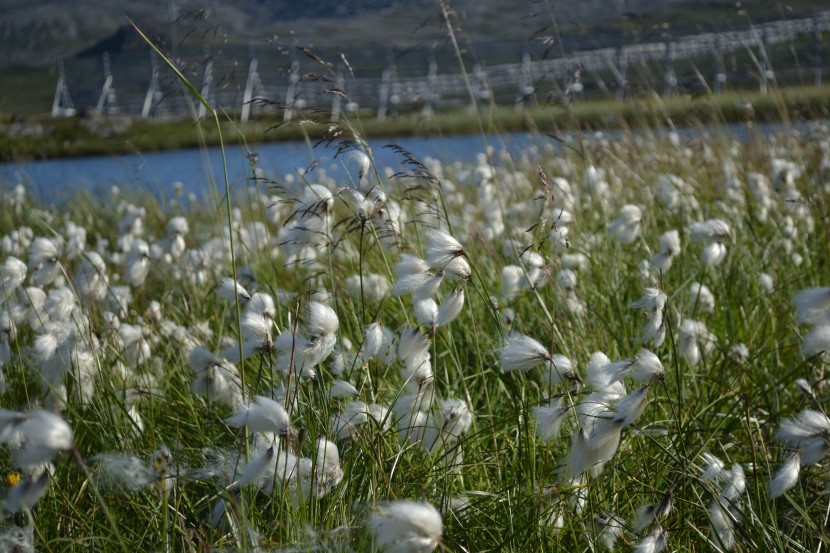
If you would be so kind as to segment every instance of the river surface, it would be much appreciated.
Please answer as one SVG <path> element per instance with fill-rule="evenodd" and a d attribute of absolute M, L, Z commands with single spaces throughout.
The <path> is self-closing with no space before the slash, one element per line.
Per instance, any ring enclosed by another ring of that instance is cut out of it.
<path fill-rule="evenodd" d="M 145 190 L 160 198 L 172 198 L 175 182 L 181 182 L 185 193 L 193 193 L 200 197 L 209 194 L 213 187 L 224 190 L 221 152 L 217 146 L 205 149 L 196 148 L 162 152 L 88 157 L 0 164 L 0 191 L 22 183 L 34 198 L 47 203 L 65 201 L 81 188 L 96 194 L 107 193 L 114 184 L 123 190 Z M 267 178 L 280 181 L 288 174 L 302 172 L 313 166 L 315 171 L 322 171 L 346 182 L 357 173 L 356 164 L 349 154 L 336 156 L 336 146 L 314 145 L 304 142 L 276 142 L 258 145 L 251 149 L 258 155 L 258 166 L 264 170 Z M 402 156 L 385 147 L 389 144 L 398 144 L 423 162 L 429 156 L 445 163 L 471 163 L 484 149 L 484 139 L 479 135 L 461 135 L 435 138 L 377 138 L 370 141 L 377 167 L 382 171 L 387 167 L 396 172 L 401 170 Z M 530 151 L 539 152 L 541 146 L 561 148 L 561 143 L 550 136 L 524 132 L 489 135 L 487 143 L 514 156 Z M 233 144 L 225 149 L 229 180 L 234 189 L 243 186 L 252 176 L 247 150 Z M 741 140 L 748 137 L 747 129 L 739 124 L 705 130 L 708 132 L 726 132 Z M 755 132 L 768 133 L 783 129 L 780 124 L 755 127 Z M 678 134 L 684 139 L 702 132 L 698 129 L 681 129 Z M 667 129 L 649 131 L 650 133 L 667 134 Z M 564 135 L 563 140 L 574 141 L 574 136 Z M 797 130 L 809 130 L 808 123 Z M 309 180 L 316 180 L 312 171 Z"/>

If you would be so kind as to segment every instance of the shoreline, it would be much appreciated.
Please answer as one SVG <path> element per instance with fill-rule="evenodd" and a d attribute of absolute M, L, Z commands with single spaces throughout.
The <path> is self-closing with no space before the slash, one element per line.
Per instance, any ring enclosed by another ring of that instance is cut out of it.
<path fill-rule="evenodd" d="M 282 119 L 281 111 L 266 115 L 245 123 L 229 120 L 223 121 L 221 130 L 226 144 L 257 144 L 297 140 L 326 141 L 332 132 L 340 132 L 338 139 L 357 137 L 422 137 L 527 131 L 544 133 L 569 131 L 624 130 L 631 128 L 684 126 L 688 127 L 745 123 L 792 123 L 813 119 L 826 119 L 830 114 L 830 87 L 817 88 L 811 86 L 775 89 L 766 95 L 753 91 L 728 92 L 718 95 L 659 97 L 655 95 L 621 101 L 609 100 L 589 100 L 566 106 L 560 103 L 539 104 L 523 110 L 504 106 L 480 107 L 478 114 L 463 109 L 439 114 L 426 120 L 417 112 L 380 122 L 370 115 L 342 118 L 337 126 L 328 121 L 299 120 L 286 124 L 278 124 Z M 154 152 L 219 145 L 219 135 L 212 121 L 171 121 L 155 122 L 117 117 L 96 116 L 87 118 L 76 117 L 63 119 L 33 118 L 23 122 L 0 121 L 0 163 L 10 163 L 38 160 Z"/>

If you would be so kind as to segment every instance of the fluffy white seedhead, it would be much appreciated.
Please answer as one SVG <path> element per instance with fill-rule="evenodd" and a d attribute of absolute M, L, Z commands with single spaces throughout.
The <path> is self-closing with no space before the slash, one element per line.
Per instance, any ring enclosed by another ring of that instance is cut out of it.
<path fill-rule="evenodd" d="M 445 274 L 447 278 L 454 280 L 467 280 L 471 275 L 472 269 L 466 257 L 460 256 L 451 260 L 446 264 L 441 272 Z"/>
<path fill-rule="evenodd" d="M 254 404 L 250 403 L 241 407 L 230 417 L 225 420 L 226 424 L 237 427 L 247 426 L 253 432 L 274 433 L 285 436 L 293 434 L 289 415 L 283 405 L 269 398 L 262 396 L 254 396 Z"/>
<path fill-rule="evenodd" d="M 351 295 L 358 297 L 362 294 L 366 299 L 378 301 L 385 297 L 389 291 L 390 286 L 389 281 L 386 276 L 378 274 L 364 274 L 361 281 L 360 275 L 352 275 L 346 278 L 346 284 Z"/>
<path fill-rule="evenodd" d="M 236 296 L 245 301 L 250 300 L 250 296 L 249 294 L 242 285 L 235 281 L 230 277 L 224 277 L 219 283 L 216 288 L 217 294 L 224 299 L 232 303 L 236 301 Z"/>
<path fill-rule="evenodd" d="M 13 256 L 9 256 L 0 268 L 0 299 L 9 298 L 22 284 L 25 280 L 27 272 L 27 268 L 25 263 Z"/>
<path fill-rule="evenodd" d="M 636 356 L 630 359 L 626 359 L 607 365 L 604 370 L 612 375 L 611 383 L 619 381 L 626 377 L 630 377 L 639 382 L 647 382 L 653 379 L 662 380 L 664 377 L 664 369 L 660 360 L 654 353 L 648 350 L 642 349 Z"/>
<path fill-rule="evenodd" d="M 185 236 L 189 231 L 189 226 L 187 221 L 184 217 L 180 216 L 176 216 L 169 221 L 167 225 L 167 232 L 168 236 L 179 235 Z"/>
<path fill-rule="evenodd" d="M 623 206 L 617 219 L 613 220 L 607 227 L 609 232 L 622 244 L 630 244 L 639 236 L 640 230 L 640 224 L 642 217 L 642 213 L 639 207 L 629 204 Z"/>
<path fill-rule="evenodd" d="M 691 225 L 691 239 L 696 242 L 707 243 L 718 242 L 723 243 L 729 241 L 731 234 L 730 227 L 725 221 L 718 219 L 712 219 L 702 222 L 696 222 Z"/>
<path fill-rule="evenodd" d="M 766 273 L 761 273 L 759 276 L 759 282 L 764 291 L 768 294 L 772 294 L 775 288 L 774 285 L 774 281 L 772 276 Z"/>
<path fill-rule="evenodd" d="M 536 419 L 536 435 L 544 442 L 548 442 L 556 440 L 560 432 L 561 426 L 567 414 L 571 408 L 570 404 L 563 406 L 563 397 L 552 398 L 547 405 L 541 405 L 533 408 L 533 412 Z"/>
<path fill-rule="evenodd" d="M 793 304 L 796 309 L 797 318 L 798 322 L 803 323 L 815 324 L 824 321 L 830 321 L 830 287 L 819 287 L 802 290 L 796 293 L 793 299 Z"/>
<path fill-rule="evenodd" d="M 814 398 L 815 394 L 811 385 L 806 379 L 802 378 L 798 378 L 795 382 L 796 389 L 803 395 L 809 398 Z"/>
<path fill-rule="evenodd" d="M 220 359 L 209 350 L 203 347 L 195 347 L 188 355 L 188 363 L 191 369 L 195 373 L 199 373 L 220 362 Z"/>
<path fill-rule="evenodd" d="M 719 478 L 725 471 L 725 463 L 715 456 L 707 452 L 702 454 L 705 463 L 701 477 L 705 480 L 713 483 L 717 483 Z"/>
<path fill-rule="evenodd" d="M 830 353 L 830 321 L 826 321 L 811 330 L 804 338 L 802 345 L 802 351 L 803 355 L 808 356 L 816 355 L 820 353 Z"/>
<path fill-rule="evenodd" d="M 273 331 L 274 327 L 273 320 L 266 317 L 257 312 L 247 310 L 242 314 L 241 323 L 242 337 L 244 341 L 255 341 L 261 343 L 270 343 L 273 339 Z"/>
<path fill-rule="evenodd" d="M 445 441 L 452 441 L 456 440 L 470 429 L 473 419 L 473 414 L 469 405 L 466 401 L 459 399 L 448 399 L 440 402 L 440 411 L 442 422 L 441 432 Z"/>
<path fill-rule="evenodd" d="M 423 259 L 414 255 L 403 253 L 401 257 L 400 261 L 395 264 L 395 274 L 399 280 L 407 276 L 428 272 L 430 267 Z"/>
<path fill-rule="evenodd" d="M 427 247 L 427 257 L 426 262 L 429 267 L 433 269 L 442 269 L 453 260 L 464 255 L 464 248 L 458 241 L 449 234 L 443 231 L 435 229 L 430 229 L 426 231 Z"/>
<path fill-rule="evenodd" d="M 335 398 L 356 397 L 358 394 L 358 390 L 349 382 L 342 380 L 333 380 L 329 392 L 330 397 Z"/>
<path fill-rule="evenodd" d="M 668 540 L 668 532 L 660 527 L 657 527 L 647 536 L 637 544 L 634 549 L 634 553 L 658 553 L 666 547 Z"/>
<path fill-rule="evenodd" d="M 35 412 L 24 422 L 19 426 L 18 430 L 22 445 L 21 449 L 13 451 L 13 458 L 18 465 L 25 467 L 33 467 L 50 462 L 55 456 L 61 452 L 69 450 L 73 447 L 73 432 L 69 424 L 59 416 L 49 411 L 40 410 Z"/>
<path fill-rule="evenodd" d="M 96 463 L 97 474 L 101 484 L 109 488 L 131 492 L 137 492 L 147 488 L 158 480 L 158 476 L 153 469 L 137 457 L 124 453 L 104 453 L 93 456 L 92 460 Z"/>
<path fill-rule="evenodd" d="M 417 327 L 412 329 L 402 329 L 397 348 L 397 353 L 400 359 L 406 363 L 428 356 L 431 343 L 429 336 L 420 331 Z"/>
<path fill-rule="evenodd" d="M 429 272 L 417 273 L 401 277 L 396 281 L 393 291 L 393 296 L 398 296 L 408 294 L 412 294 L 414 300 L 418 301 L 431 298 L 436 294 L 445 276 L 445 271 L 440 271 L 434 274 Z"/>
<path fill-rule="evenodd" d="M 379 323 L 375 322 L 370 324 L 366 328 L 364 342 L 362 350 L 365 358 L 370 359 L 378 355 L 384 347 L 386 340 L 383 326 Z"/>
<path fill-rule="evenodd" d="M 245 306 L 245 311 L 258 314 L 268 319 L 274 320 L 276 316 L 276 309 L 274 301 L 271 295 L 261 292 L 256 292 L 250 296 L 250 299 Z"/>
<path fill-rule="evenodd" d="M 575 272 L 569 269 L 565 269 L 560 271 L 556 279 L 558 285 L 565 291 L 571 293 L 575 291 L 577 284 L 577 276 Z"/>
<path fill-rule="evenodd" d="M 465 300 L 464 289 L 458 288 L 445 296 L 443 301 L 439 307 L 435 319 L 435 326 L 443 326 L 453 321 L 461 312 L 463 308 Z"/>
<path fill-rule="evenodd" d="M 517 334 L 513 334 L 508 340 L 506 344 L 500 352 L 500 365 L 503 371 L 507 372 L 515 370 L 526 370 L 543 363 L 551 360 L 551 355 L 543 345 L 534 339 L 528 336 Z"/>
<path fill-rule="evenodd" d="M 436 303 L 433 299 L 429 298 L 416 302 L 413 307 L 413 315 L 418 323 L 418 324 L 430 327 L 436 326 L 436 322 L 438 311 L 438 307 Z"/>
<path fill-rule="evenodd" d="M 429 553 L 437 548 L 441 540 L 443 529 L 441 515 L 430 503 L 407 500 L 402 500 L 381 505 L 367 518 L 366 525 L 373 536 L 376 544 L 380 549 L 389 553 Z"/>
<path fill-rule="evenodd" d="M 132 243 L 130 251 L 126 255 L 124 263 L 124 277 L 127 282 L 137 287 L 142 285 L 148 276 L 150 269 L 150 252 L 148 244 L 143 240 L 139 239 L 135 239 Z"/>
<path fill-rule="evenodd" d="M 61 286 L 50 291 L 44 304 L 44 307 L 50 319 L 57 322 L 65 322 L 69 320 L 76 306 L 76 299 L 74 293 L 67 286 Z"/>
<path fill-rule="evenodd" d="M 815 410 L 804 410 L 794 417 L 784 420 L 776 434 L 776 439 L 785 443 L 793 447 L 798 447 L 805 441 L 823 436 L 830 435 L 830 418 L 823 413 Z"/>
<path fill-rule="evenodd" d="M 46 492 L 50 478 L 49 472 L 43 471 L 36 475 L 25 479 L 10 488 L 0 504 L 3 511 L 13 513 L 25 509 L 31 509 Z"/>
<path fill-rule="evenodd" d="M 28 268 L 31 282 L 36 286 L 45 286 L 53 283 L 61 275 L 61 266 L 59 258 L 61 252 L 55 240 L 41 237 L 37 237 L 31 244 L 28 251 L 29 257 Z"/>
<path fill-rule="evenodd" d="M 246 486 L 259 481 L 269 467 L 273 467 L 275 456 L 275 447 L 272 446 L 262 451 L 252 457 L 243 470 L 238 482 L 238 486 Z"/>
<path fill-rule="evenodd" d="M 648 385 L 645 385 L 624 397 L 618 404 L 616 409 L 616 413 L 613 420 L 616 422 L 621 423 L 623 427 L 630 425 L 640 416 L 645 409 L 648 401 L 647 395 Z"/>
<path fill-rule="evenodd" d="M 330 307 L 324 304 L 317 302 L 311 302 L 308 307 L 308 316 L 307 329 L 308 333 L 311 338 L 327 336 L 333 336 L 337 331 L 339 327 L 339 320 L 335 311 Z"/>
<path fill-rule="evenodd" d="M 677 230 L 670 230 L 661 235 L 659 242 L 659 248 L 658 253 L 653 256 L 649 262 L 652 268 L 655 272 L 665 274 L 671 268 L 674 258 L 681 252 L 679 233 Z"/>
<path fill-rule="evenodd" d="M 635 308 L 642 309 L 650 316 L 662 311 L 666 304 L 667 296 L 663 291 L 657 288 L 645 288 L 642 297 L 629 305 L 629 308 Z"/>
<path fill-rule="evenodd" d="M 690 286 L 690 292 L 689 292 L 692 303 L 698 307 L 703 313 L 713 313 L 715 309 L 715 298 L 711 291 L 708 287 L 697 282 L 693 282 Z"/>
<path fill-rule="evenodd" d="M 567 357 L 561 354 L 552 355 L 548 365 L 548 375 L 546 383 L 551 386 L 560 384 L 567 380 L 572 380 L 581 381 L 575 369 L 571 360 Z"/>
<path fill-rule="evenodd" d="M 798 452 L 794 452 L 786 461 L 772 479 L 769 484 L 768 489 L 771 498 L 775 498 L 779 497 L 797 484 L 800 471 L 800 456 Z"/>

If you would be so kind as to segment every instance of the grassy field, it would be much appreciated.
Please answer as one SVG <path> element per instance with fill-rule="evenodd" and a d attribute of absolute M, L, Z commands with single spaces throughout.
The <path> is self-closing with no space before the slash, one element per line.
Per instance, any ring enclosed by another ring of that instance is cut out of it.
<path fill-rule="evenodd" d="M 556 103 L 536 105 L 527 110 L 504 107 L 483 108 L 479 114 L 462 111 L 441 114 L 429 119 L 412 114 L 380 122 L 369 116 L 358 117 L 350 123 L 364 137 L 407 136 L 434 136 L 486 132 L 533 131 L 554 133 L 565 130 L 619 129 L 661 127 L 668 125 L 685 126 L 703 126 L 715 124 L 782 121 L 787 122 L 827 118 L 830 107 L 830 93 L 827 88 L 794 87 L 778 89 L 767 95 L 751 92 L 734 92 L 696 97 L 682 96 L 666 99 L 653 95 L 621 102 L 610 100 L 591 100 L 568 106 Z M 55 120 L 28 120 L 28 126 L 39 126 L 42 132 L 37 136 L 17 136 L 9 131 L 11 123 L 7 122 L 6 132 L 0 135 L 0 160 L 8 161 L 91 155 L 155 151 L 218 144 L 219 135 L 214 125 L 203 122 L 153 122 L 103 118 L 88 120 L 72 118 Z M 277 125 L 282 119 L 281 111 L 244 124 L 228 120 L 222 122 L 222 135 L 231 140 L 253 144 L 270 141 L 326 138 L 330 134 L 330 124 L 315 113 L 303 113 L 301 119 L 285 125 Z"/>
<path fill-rule="evenodd" d="M 111 197 L 79 197 L 59 210 L 33 204 L 22 187 L 5 191 L 0 219 L 0 367 L 3 375 L 0 438 L 6 486 L 0 548 L 22 551 L 399 551 L 658 550 L 818 551 L 829 541 L 827 377 L 830 324 L 829 204 L 830 130 L 818 125 L 807 135 L 784 131 L 742 143 L 724 134 L 683 139 L 654 125 L 721 122 L 747 116 L 737 97 L 624 104 L 578 104 L 571 110 L 499 111 L 479 119 L 485 132 L 510 128 L 592 128 L 612 124 L 641 131 L 618 139 L 586 132 L 563 148 L 539 146 L 516 158 L 491 150 L 475 164 L 446 166 L 399 151 L 401 171 L 377 171 L 360 138 L 381 131 L 352 120 L 336 140 L 351 165 L 351 177 L 338 182 L 315 175 L 268 175 L 251 166 L 252 185 L 240 195 L 194 203 L 183 195 L 161 200 L 113 191 Z M 751 99 L 755 121 L 777 113 L 789 121 L 827 109 L 825 95 L 802 90 Z M 444 118 L 440 132 L 472 127 L 468 115 Z M 134 148 L 146 148 L 137 127 L 127 133 Z"/>

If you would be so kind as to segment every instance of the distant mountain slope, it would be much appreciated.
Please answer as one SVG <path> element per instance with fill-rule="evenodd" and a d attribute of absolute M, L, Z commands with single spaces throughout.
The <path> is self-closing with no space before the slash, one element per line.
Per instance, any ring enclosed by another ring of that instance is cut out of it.
<path fill-rule="evenodd" d="M 96 54 L 108 48 L 129 48 L 142 46 L 124 33 L 127 16 L 138 22 L 143 28 L 152 29 L 155 38 L 182 46 L 209 44 L 288 43 L 292 41 L 321 48 L 410 48 L 445 39 L 446 32 L 438 0 L 236 0 L 232 2 L 209 0 L 73 0 L 70 11 L 65 0 L 0 0 L 0 70 L 16 66 L 40 66 L 52 64 L 57 57 L 81 53 Z M 666 24 L 675 31 L 689 33 L 699 29 L 746 25 L 748 17 L 756 21 L 801 16 L 828 8 L 827 2 L 792 0 L 784 4 L 774 0 L 744 0 L 741 15 L 732 0 L 446 0 L 461 41 L 543 39 L 555 43 L 557 33 L 589 37 L 594 33 L 609 34 L 662 32 Z"/>

